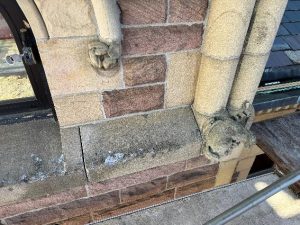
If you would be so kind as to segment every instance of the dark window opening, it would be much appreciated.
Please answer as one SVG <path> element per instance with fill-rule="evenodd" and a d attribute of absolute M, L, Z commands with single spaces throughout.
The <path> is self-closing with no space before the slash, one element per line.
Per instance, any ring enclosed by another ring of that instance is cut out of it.
<path fill-rule="evenodd" d="M 274 164 L 272 160 L 265 154 L 261 154 L 261 155 L 256 156 L 255 160 L 253 164 L 249 173 L 248 178 L 253 177 L 267 173 L 272 172 L 273 170 L 273 166 Z"/>
<path fill-rule="evenodd" d="M 34 36 L 29 24 L 25 16 L 15 0 L 0 0 L 0 73 L 0 119 L 14 114 L 42 111 L 49 110 L 51 113 L 51 107 L 53 110 L 53 105 L 48 85 Z"/>

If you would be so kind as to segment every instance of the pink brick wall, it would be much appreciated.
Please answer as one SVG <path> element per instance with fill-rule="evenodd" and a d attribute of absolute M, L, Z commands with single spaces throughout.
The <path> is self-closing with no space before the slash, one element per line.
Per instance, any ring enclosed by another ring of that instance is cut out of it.
<path fill-rule="evenodd" d="M 208 0 L 118 0 L 121 11 L 121 17 L 123 37 L 122 51 L 123 55 L 121 62 L 122 63 L 124 88 L 111 91 L 106 91 L 102 93 L 103 99 L 103 104 L 106 117 L 114 117 L 136 112 L 143 112 L 158 109 L 163 109 L 165 106 L 165 93 L 167 66 L 166 54 L 171 53 L 199 49 L 202 41 L 203 27 L 203 22 L 206 15 Z"/>

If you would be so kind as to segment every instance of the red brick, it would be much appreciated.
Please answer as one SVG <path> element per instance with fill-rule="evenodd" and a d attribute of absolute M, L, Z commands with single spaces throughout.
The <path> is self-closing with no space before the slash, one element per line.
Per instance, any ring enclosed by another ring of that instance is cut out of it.
<path fill-rule="evenodd" d="M 145 199 L 141 199 L 137 201 L 123 204 L 119 206 L 112 210 L 103 211 L 99 211 L 92 214 L 95 220 L 101 220 L 115 216 L 138 210 L 139 209 L 148 207 L 161 203 L 169 201 L 173 199 L 174 199 L 174 189 L 170 190 L 168 190 L 164 192 L 152 196 Z"/>
<path fill-rule="evenodd" d="M 210 165 L 190 170 L 189 170 L 175 174 L 168 177 L 168 183 L 167 188 L 170 189 L 176 187 L 184 186 L 189 184 L 207 179 L 215 176 L 218 170 L 218 164 L 212 164 L 214 165 Z"/>
<path fill-rule="evenodd" d="M 125 84 L 128 86 L 132 86 L 150 83 L 163 82 L 165 81 L 166 71 L 166 60 L 164 56 L 147 56 L 149 57 L 145 57 L 131 58 L 123 59 L 123 64 Z"/>
<path fill-rule="evenodd" d="M 0 40 L 3 39 L 8 39 L 13 38 L 13 36 L 10 30 L 10 29 L 7 24 L 5 20 L 1 14 L 0 12 Z"/>
<path fill-rule="evenodd" d="M 177 198 L 192 194 L 199 192 L 200 192 L 206 189 L 213 188 L 215 185 L 215 177 L 205 180 L 201 181 L 184 186 L 177 188 L 176 192 L 176 196 L 175 197 Z"/>
<path fill-rule="evenodd" d="M 164 23 L 166 20 L 166 0 L 118 0 L 118 2 L 122 12 L 121 17 L 122 23 L 126 25 L 146 24 L 159 23 Z"/>
<path fill-rule="evenodd" d="M 136 112 L 142 112 L 157 109 L 163 108 L 164 102 L 164 85 L 158 85 L 154 86 L 125 89 L 123 90 L 118 90 L 108 91 L 103 93 L 103 101 L 105 113 L 107 117 L 114 117 Z"/>
<path fill-rule="evenodd" d="M 212 162 L 206 157 L 204 156 L 206 155 L 201 155 L 201 156 L 187 160 L 187 164 L 186 168 L 189 169 L 191 169 L 199 167 L 206 166 L 210 164 L 212 164 Z"/>
<path fill-rule="evenodd" d="M 71 218 L 89 213 L 89 212 L 94 211 L 102 210 L 114 207 L 120 203 L 119 195 L 119 191 L 114 191 L 108 193 L 97 196 L 81 199 L 68 203 L 61 205 L 58 206 L 61 211 L 62 211 L 64 216 L 67 218 Z"/>
<path fill-rule="evenodd" d="M 124 28 L 123 31 L 124 38 L 123 45 L 123 55 L 148 54 L 157 53 L 172 52 L 182 50 L 186 50 L 198 48 L 200 47 L 202 39 L 203 27 L 201 24 L 195 24 L 190 26 L 186 25 L 167 26 L 157 27 L 133 28 Z"/>
<path fill-rule="evenodd" d="M 121 190 L 121 202 L 131 202 L 148 197 L 152 195 L 158 194 L 162 192 L 166 189 L 166 185 L 167 181 L 166 177 L 162 177 L 164 178 L 159 178 L 154 180 L 150 182 L 140 184 L 133 186 L 131 186 Z"/>
<path fill-rule="evenodd" d="M 63 215 L 62 210 L 56 207 L 51 207 L 47 208 L 36 211 L 26 213 L 13 217 L 6 219 L 5 220 L 7 224 L 8 225 L 41 225 L 51 223 L 58 221 L 62 221 L 62 220 L 66 219 Z"/>
<path fill-rule="evenodd" d="M 207 10 L 208 4 L 208 0 L 170 0 L 169 18 L 169 22 L 192 22 L 203 21 L 205 18 Z"/>
<path fill-rule="evenodd" d="M 0 207 L 0 218 L 2 218 L 30 211 L 30 210 L 37 209 L 45 207 L 48 207 L 52 205 L 62 204 L 63 203 L 70 202 L 79 198 L 86 197 L 87 195 L 86 191 L 84 187 L 80 187 L 70 190 L 70 191 L 52 195 L 38 199 L 33 200 L 29 199 L 19 203 L 9 205 L 5 205 Z"/>
<path fill-rule="evenodd" d="M 172 164 L 156 167 L 146 170 L 119 177 L 102 182 L 98 183 L 90 183 L 87 185 L 89 192 L 90 195 L 96 195 L 110 191 L 120 189 L 134 185 L 148 182 L 152 180 L 154 180 L 161 177 L 165 177 L 169 175 L 183 171 L 185 168 L 185 161 L 181 161 Z"/>

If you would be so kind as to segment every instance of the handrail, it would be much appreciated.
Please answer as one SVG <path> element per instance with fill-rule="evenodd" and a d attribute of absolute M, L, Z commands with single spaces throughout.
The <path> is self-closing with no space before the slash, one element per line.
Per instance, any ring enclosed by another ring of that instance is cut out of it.
<path fill-rule="evenodd" d="M 300 169 L 299 169 L 281 178 L 262 190 L 257 192 L 253 195 L 244 200 L 211 220 L 205 223 L 204 225 L 222 225 L 227 223 L 236 217 L 242 214 L 257 205 L 261 203 L 278 192 L 286 188 L 300 180 Z"/>

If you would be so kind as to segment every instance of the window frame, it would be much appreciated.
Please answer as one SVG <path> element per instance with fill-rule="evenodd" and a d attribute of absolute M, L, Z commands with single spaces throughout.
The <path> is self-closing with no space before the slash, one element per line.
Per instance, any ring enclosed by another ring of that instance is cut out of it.
<path fill-rule="evenodd" d="M 24 14 L 16 1 L 17 0 L 0 0 L 0 12 L 6 21 L 12 33 L 19 51 L 22 52 L 23 45 L 20 31 L 23 27 L 27 29 L 26 34 L 26 40 L 29 40 L 27 47 L 31 47 L 37 63 L 33 65 L 28 65 L 23 62 L 26 71 L 34 93 L 35 95 L 35 99 L 29 98 L 25 98 L 14 100 L 2 101 L 0 104 L 0 115 L 6 115 L 31 111 L 43 110 L 51 108 L 54 114 L 54 108 L 53 103 L 50 92 L 47 82 L 44 70 L 38 50 L 36 42 L 32 31 L 30 28 L 26 28 L 24 21 L 25 21 L 29 24 Z"/>

